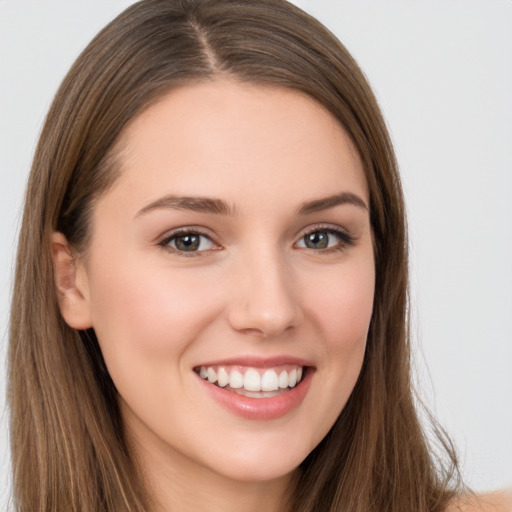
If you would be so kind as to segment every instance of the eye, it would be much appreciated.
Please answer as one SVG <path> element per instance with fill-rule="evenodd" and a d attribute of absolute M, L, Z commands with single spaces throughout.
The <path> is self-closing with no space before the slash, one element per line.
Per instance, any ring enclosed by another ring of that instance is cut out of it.
<path fill-rule="evenodd" d="M 348 245 L 353 245 L 355 239 L 347 233 L 339 229 L 329 228 L 317 228 L 307 233 L 297 242 L 296 246 L 300 248 L 305 248 L 315 250 L 330 250 L 343 249 Z"/>
<path fill-rule="evenodd" d="M 181 231 L 172 234 L 164 239 L 160 244 L 161 246 L 179 252 L 189 252 L 187 253 L 200 252 L 214 249 L 218 247 L 207 235 L 194 231 Z"/>

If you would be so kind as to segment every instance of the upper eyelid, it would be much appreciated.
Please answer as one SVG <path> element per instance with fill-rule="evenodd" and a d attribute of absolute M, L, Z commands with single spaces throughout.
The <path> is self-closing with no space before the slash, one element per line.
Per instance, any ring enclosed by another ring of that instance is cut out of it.
<path fill-rule="evenodd" d="M 321 223 L 309 226 L 300 230 L 296 236 L 297 240 L 300 239 L 308 234 L 318 231 L 329 231 L 342 234 L 355 239 L 356 237 L 347 229 L 341 226 L 333 224 L 325 223 Z"/>
<path fill-rule="evenodd" d="M 187 226 L 171 229 L 173 230 L 168 230 L 157 238 L 157 243 L 161 243 L 169 240 L 177 236 L 189 234 L 195 234 L 207 237 L 216 244 L 219 244 L 215 235 L 211 233 L 209 229 L 192 226 Z"/>

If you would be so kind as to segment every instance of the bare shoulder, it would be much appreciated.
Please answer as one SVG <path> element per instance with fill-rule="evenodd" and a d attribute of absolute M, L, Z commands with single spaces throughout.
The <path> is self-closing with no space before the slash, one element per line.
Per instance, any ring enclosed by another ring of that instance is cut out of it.
<path fill-rule="evenodd" d="M 512 489 L 510 490 L 496 491 L 487 493 L 477 494 L 460 498 L 449 507 L 445 512 L 512 512 Z"/>

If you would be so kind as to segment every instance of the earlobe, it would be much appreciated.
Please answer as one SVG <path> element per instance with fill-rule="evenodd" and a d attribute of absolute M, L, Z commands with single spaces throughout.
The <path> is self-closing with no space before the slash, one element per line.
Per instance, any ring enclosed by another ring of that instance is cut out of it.
<path fill-rule="evenodd" d="M 51 238 L 51 247 L 55 278 L 55 283 L 61 314 L 68 325 L 73 328 L 81 330 L 92 327 L 92 317 L 90 309 L 89 293 L 87 277 L 83 263 L 79 261 L 71 249 L 66 238 L 62 233 L 54 232 Z"/>

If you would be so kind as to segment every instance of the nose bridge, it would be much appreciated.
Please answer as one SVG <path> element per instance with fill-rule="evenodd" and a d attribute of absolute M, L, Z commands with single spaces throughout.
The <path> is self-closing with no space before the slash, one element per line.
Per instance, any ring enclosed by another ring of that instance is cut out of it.
<path fill-rule="evenodd" d="M 271 244 L 265 244 L 252 251 L 248 251 L 241 254 L 238 262 L 235 283 L 236 290 L 235 297 L 231 310 L 231 323 L 236 330 L 262 335 L 266 337 L 276 335 L 298 325 L 302 317 L 292 270 L 279 248 Z"/>

